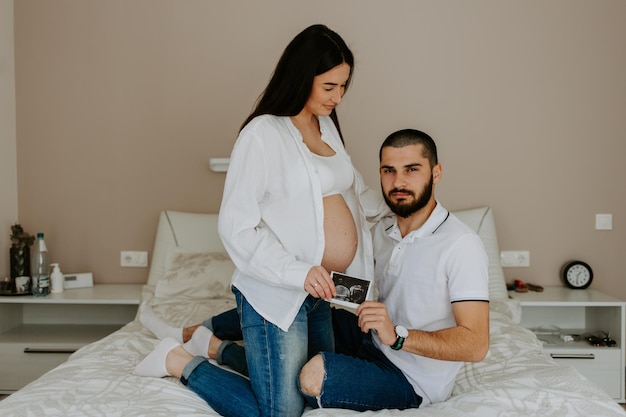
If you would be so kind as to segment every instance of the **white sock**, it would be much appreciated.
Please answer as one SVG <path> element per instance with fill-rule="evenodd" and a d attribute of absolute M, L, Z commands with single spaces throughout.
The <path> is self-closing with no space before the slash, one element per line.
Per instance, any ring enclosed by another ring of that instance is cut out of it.
<path fill-rule="evenodd" d="M 209 343 L 213 335 L 213 333 L 207 328 L 203 326 L 199 326 L 194 332 L 190 340 L 183 345 L 184 349 L 192 355 L 195 356 L 200 356 L 208 358 L 208 351 Z"/>
<path fill-rule="evenodd" d="M 167 354 L 173 349 L 181 345 L 175 338 L 167 337 L 159 342 L 156 348 L 143 359 L 134 369 L 134 375 L 159 378 L 166 376 L 170 376 L 166 368 L 166 362 Z"/>
<path fill-rule="evenodd" d="M 164 339 L 167 337 L 173 337 L 181 344 L 183 340 L 182 332 L 183 334 L 183 328 L 177 328 L 170 325 L 157 316 L 151 308 L 150 306 L 144 303 L 141 307 L 139 316 L 140 322 L 160 339 Z"/>

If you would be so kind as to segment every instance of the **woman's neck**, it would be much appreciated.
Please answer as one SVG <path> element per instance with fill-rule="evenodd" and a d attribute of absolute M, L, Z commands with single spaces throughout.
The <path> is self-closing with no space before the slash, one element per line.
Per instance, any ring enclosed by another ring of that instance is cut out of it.
<path fill-rule="evenodd" d="M 303 109 L 300 113 L 294 116 L 291 116 L 291 119 L 294 125 L 300 130 L 317 130 L 319 133 L 319 121 L 316 115 L 310 112 Z"/>
<path fill-rule="evenodd" d="M 291 121 L 301 134 L 303 141 L 311 152 L 321 156 L 332 156 L 335 152 L 331 147 L 322 140 L 320 127 L 318 117 L 310 113 L 304 114 L 302 111 L 300 114 L 291 117 Z"/>

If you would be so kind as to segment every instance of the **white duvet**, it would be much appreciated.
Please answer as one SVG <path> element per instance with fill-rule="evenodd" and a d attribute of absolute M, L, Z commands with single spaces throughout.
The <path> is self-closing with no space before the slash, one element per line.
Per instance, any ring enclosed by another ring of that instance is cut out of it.
<path fill-rule="evenodd" d="M 339 409 L 305 410 L 305 417 L 328 416 L 478 416 L 482 417 L 523 416 L 564 416 L 599 417 L 626 416 L 626 412 L 600 389 L 593 385 L 572 368 L 560 366 L 543 354 L 541 344 L 532 333 L 516 324 L 520 313 L 518 305 L 511 301 L 492 301 L 491 306 L 491 347 L 486 359 L 480 363 L 464 365 L 459 374 L 453 394 L 448 401 L 415 410 L 388 410 L 360 413 Z M 136 320 L 103 339 L 84 347 L 72 355 L 69 360 L 4 400 L 0 402 L 0 416 L 198 416 L 217 415 L 206 403 L 173 377 L 159 379 L 139 377 L 132 374 L 132 368 L 158 343 L 154 336 Z M 214 299 L 209 302 L 189 302 L 163 303 L 153 306 L 154 310 L 170 323 L 180 325 L 198 322 L 233 305 L 231 299 Z"/>

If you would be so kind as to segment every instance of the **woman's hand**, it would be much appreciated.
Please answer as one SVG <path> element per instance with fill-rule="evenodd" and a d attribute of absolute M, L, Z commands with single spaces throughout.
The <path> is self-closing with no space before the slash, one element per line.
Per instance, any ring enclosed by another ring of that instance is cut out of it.
<path fill-rule="evenodd" d="M 331 299 L 336 293 L 335 286 L 329 274 L 323 266 L 314 266 L 308 271 L 304 284 L 304 289 L 311 295 L 316 298 L 321 298 L 327 300 Z"/>

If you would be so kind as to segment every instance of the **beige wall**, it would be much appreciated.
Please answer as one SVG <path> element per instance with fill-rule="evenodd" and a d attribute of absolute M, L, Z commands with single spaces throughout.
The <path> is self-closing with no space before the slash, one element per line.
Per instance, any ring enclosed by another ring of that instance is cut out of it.
<path fill-rule="evenodd" d="M 9 276 L 9 269 L 10 226 L 16 222 L 18 217 L 17 168 L 16 152 L 15 103 L 14 41 L 13 30 L 13 0 L 0 0 L 0 231 L 0 279 Z"/>
<path fill-rule="evenodd" d="M 504 270 L 509 280 L 517 278 L 543 285 L 558 285 L 560 265 L 573 257 L 589 262 L 597 273 L 593 286 L 626 300 L 626 285 L 621 264 L 626 244 L 625 221 L 626 133 L 626 4 L 623 0 L 415 1 L 320 0 L 306 3 L 287 0 L 253 1 L 134 0 L 130 1 L 20 0 L 15 6 L 19 219 L 31 232 L 46 231 L 53 257 L 68 272 L 93 271 L 97 282 L 145 282 L 148 270 L 119 268 L 120 250 L 151 250 L 159 210 L 217 211 L 224 177 L 208 170 L 208 157 L 228 156 L 238 129 L 267 80 L 286 43 L 305 26 L 322 21 L 339 32 L 351 46 L 358 60 L 354 83 L 339 111 L 349 151 L 369 184 L 377 188 L 377 150 L 383 138 L 397 128 L 414 127 L 429 131 L 438 142 L 445 176 L 436 194 L 450 210 L 488 204 L 494 207 L 501 250 L 530 250 L 531 267 Z M 594 231 L 595 213 L 614 213 L 614 231 Z"/>

